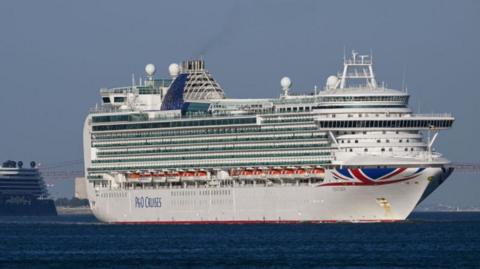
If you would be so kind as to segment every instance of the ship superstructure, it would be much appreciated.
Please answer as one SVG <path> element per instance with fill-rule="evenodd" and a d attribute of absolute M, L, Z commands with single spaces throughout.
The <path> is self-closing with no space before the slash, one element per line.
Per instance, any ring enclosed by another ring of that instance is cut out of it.
<path fill-rule="evenodd" d="M 246 222 L 351 221 L 392 221 L 405 219 L 416 205 L 444 181 L 453 170 L 447 167 L 449 162 L 432 148 L 439 130 L 451 127 L 455 118 L 448 114 L 430 115 L 416 115 L 408 107 L 409 96 L 406 92 L 386 88 L 377 83 L 370 56 L 353 53 L 352 58 L 344 61 L 343 72 L 328 78 L 324 89 L 307 95 L 291 95 L 291 80 L 286 77 L 281 80 L 282 93 L 278 99 L 236 99 L 226 98 L 223 90 L 206 69 L 203 60 L 186 61 L 182 65 L 172 64 L 169 68 L 171 79 L 154 79 L 155 68 L 152 64 L 146 67 L 147 77 L 143 84 L 126 87 L 101 90 L 103 104 L 90 113 L 85 122 L 84 133 L 84 152 L 88 194 L 92 211 L 101 221 L 125 223 L 131 222 L 180 223 L 215 222 L 240 223 Z"/>
<path fill-rule="evenodd" d="M 0 168 L 0 216 L 11 215 L 56 215 L 56 210 L 53 201 L 48 199 L 48 192 L 42 177 L 35 162 L 31 162 L 29 167 L 24 167 L 22 160 L 17 162 L 9 160 L 3 163 Z"/>

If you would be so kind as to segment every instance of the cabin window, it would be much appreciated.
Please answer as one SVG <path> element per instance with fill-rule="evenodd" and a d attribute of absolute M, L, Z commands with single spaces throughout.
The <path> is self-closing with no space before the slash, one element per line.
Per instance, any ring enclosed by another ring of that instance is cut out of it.
<path fill-rule="evenodd" d="M 102 98 L 103 102 L 104 103 L 110 103 L 110 98 L 108 97 L 104 97 Z"/>
<path fill-rule="evenodd" d="M 124 97 L 114 97 L 114 102 L 116 103 L 120 103 L 124 102 Z"/>

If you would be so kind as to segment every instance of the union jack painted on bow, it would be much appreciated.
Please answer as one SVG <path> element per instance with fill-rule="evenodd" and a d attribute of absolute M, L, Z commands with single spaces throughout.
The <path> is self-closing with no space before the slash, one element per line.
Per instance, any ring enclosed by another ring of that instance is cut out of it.
<path fill-rule="evenodd" d="M 338 179 L 348 181 L 348 183 L 356 184 L 361 185 L 384 184 L 396 182 L 411 179 L 418 177 L 425 168 L 355 168 L 353 169 L 343 168 L 341 169 L 337 169 L 331 170 L 332 175 L 334 179 Z"/>

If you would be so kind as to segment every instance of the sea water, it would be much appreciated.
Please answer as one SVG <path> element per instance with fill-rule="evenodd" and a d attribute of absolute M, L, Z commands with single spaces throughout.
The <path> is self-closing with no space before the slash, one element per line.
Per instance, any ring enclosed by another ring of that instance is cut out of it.
<path fill-rule="evenodd" d="M 449 213 L 414 213 L 408 221 L 399 223 L 345 224 L 276 224 L 236 225 L 111 225 L 98 223 L 92 215 L 73 215 L 43 218 L 18 217 L 0 218 L 0 268 L 215 268 L 480 268 L 480 213 L 453 212 Z"/>

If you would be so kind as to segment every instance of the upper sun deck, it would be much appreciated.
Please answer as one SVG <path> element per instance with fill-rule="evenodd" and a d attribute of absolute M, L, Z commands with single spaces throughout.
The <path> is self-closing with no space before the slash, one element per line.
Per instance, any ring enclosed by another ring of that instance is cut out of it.
<path fill-rule="evenodd" d="M 205 68 L 203 61 L 185 61 L 183 65 L 171 64 L 169 68 L 171 79 L 154 79 L 155 67 L 150 64 L 145 68 L 148 76 L 137 84 L 132 80 L 131 86 L 113 88 L 100 90 L 103 104 L 94 108 L 91 113 L 113 114 L 144 113 L 157 115 L 146 117 L 151 118 L 190 117 L 194 117 L 198 114 L 203 117 L 210 117 L 232 115 L 260 114 L 281 112 L 302 111 L 310 111 L 323 108 L 377 108 L 407 108 L 409 96 L 406 92 L 387 88 L 377 84 L 373 70 L 373 62 L 370 56 L 362 55 L 352 52 L 352 58 L 344 61 L 343 71 L 334 76 L 328 77 L 325 87 L 321 90 L 316 89 L 310 94 L 290 94 L 291 82 L 289 78 L 285 77 L 281 80 L 282 93 L 279 98 L 249 99 L 239 99 L 225 98 L 219 85 Z M 182 111 L 177 113 L 172 111 Z"/>
<path fill-rule="evenodd" d="M 357 87 L 341 88 L 327 89 L 324 91 L 320 92 L 320 95 L 326 96 L 330 95 L 334 95 L 339 96 L 337 95 L 360 96 L 409 96 L 406 92 L 388 88 L 382 87 L 372 88 L 359 86 Z"/>

